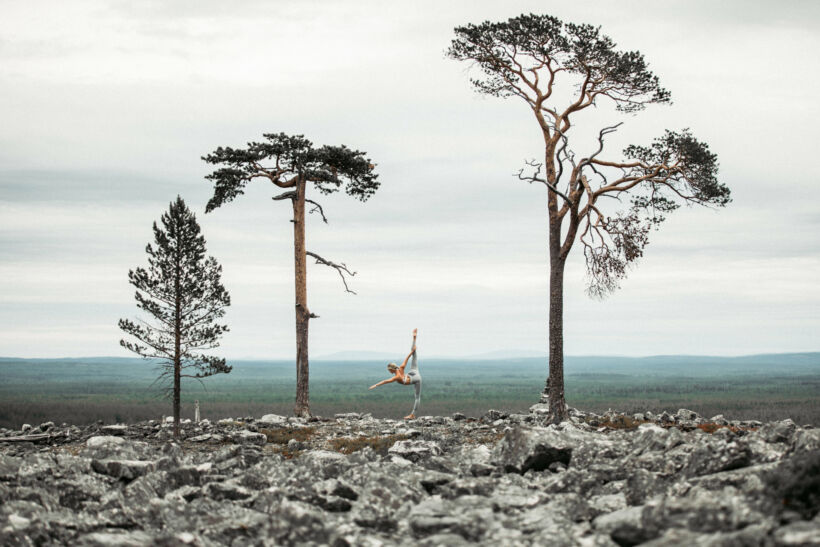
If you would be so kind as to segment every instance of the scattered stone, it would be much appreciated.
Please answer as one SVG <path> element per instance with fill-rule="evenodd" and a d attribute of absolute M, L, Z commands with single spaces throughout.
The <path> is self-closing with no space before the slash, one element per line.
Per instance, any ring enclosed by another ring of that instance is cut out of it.
<path fill-rule="evenodd" d="M 263 427 L 282 427 L 288 425 L 288 418 L 284 416 L 273 414 L 268 414 L 263 416 L 256 422 L 258 426 Z M 220 424 L 223 422 L 220 420 Z"/>
<path fill-rule="evenodd" d="M 452 417 L 424 416 L 412 422 L 377 419 L 368 414 L 347 413 L 312 421 L 275 415 L 194 423 L 183 420 L 183 441 L 174 441 L 164 421 L 80 427 L 48 423 L 21 431 L 0 430 L 0 545 L 62 544 L 81 545 L 224 545 L 268 544 L 331 545 L 596 545 L 820 545 L 820 431 L 785 420 L 771 423 L 729 422 L 719 415 L 708 421 L 686 409 L 657 416 L 648 412 L 626 415 L 611 411 L 601 415 L 569 409 L 570 422 L 543 427 L 547 403 L 540 403 L 523 415 L 491 410 L 476 421 L 456 412 Z"/>
<path fill-rule="evenodd" d="M 120 446 L 126 443 L 122 437 L 106 436 L 92 436 L 86 442 L 86 446 L 89 448 L 111 448 Z"/>
<path fill-rule="evenodd" d="M 557 430 L 545 428 L 526 428 L 518 426 L 507 432 L 497 447 L 496 459 L 506 472 L 514 472 L 522 474 L 530 470 L 541 471 L 548 469 L 553 462 L 560 462 L 568 466 L 572 453 L 572 443 Z"/>
<path fill-rule="evenodd" d="M 200 435 L 186 439 L 190 442 L 194 442 L 197 443 L 201 442 L 205 442 L 214 438 L 214 435 L 213 435 L 209 433 L 205 433 L 205 434 Z"/>
<path fill-rule="evenodd" d="M 441 448 L 435 441 L 425 441 L 406 440 L 396 442 L 393 446 L 388 449 L 388 454 L 401 457 L 412 462 L 417 462 L 423 459 L 432 456 L 439 456 L 442 452 Z"/>
<path fill-rule="evenodd" d="M 101 427 L 101 432 L 111 436 L 123 435 L 128 431 L 128 426 L 123 424 L 117 424 L 115 425 L 109 425 Z"/>
<path fill-rule="evenodd" d="M 94 471 L 119 479 L 130 481 L 151 471 L 156 468 L 156 463 L 151 461 L 125 460 L 92 460 L 91 466 Z"/>
<path fill-rule="evenodd" d="M 244 429 L 231 436 L 231 440 L 240 444 L 265 445 L 267 441 L 267 437 L 261 433 L 257 433 Z"/>

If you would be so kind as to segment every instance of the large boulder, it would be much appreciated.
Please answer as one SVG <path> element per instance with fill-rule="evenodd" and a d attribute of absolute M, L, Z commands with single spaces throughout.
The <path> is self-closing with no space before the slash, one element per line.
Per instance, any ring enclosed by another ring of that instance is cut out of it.
<path fill-rule="evenodd" d="M 439 456 L 442 452 L 441 447 L 435 441 L 413 440 L 405 440 L 394 443 L 388 450 L 388 454 L 392 456 L 398 456 L 412 462 L 417 462 L 423 459 L 432 456 Z"/>
<path fill-rule="evenodd" d="M 86 447 L 93 449 L 108 449 L 122 446 L 127 442 L 122 437 L 108 435 L 106 436 L 93 436 L 86 440 Z"/>
<path fill-rule="evenodd" d="M 274 414 L 266 414 L 256 421 L 256 425 L 259 427 L 284 427 L 288 425 L 288 417 L 280 415 Z"/>
<path fill-rule="evenodd" d="M 513 472 L 522 474 L 529 470 L 542 471 L 547 469 L 554 463 L 559 462 L 565 465 L 569 465 L 572 455 L 573 448 L 578 445 L 578 441 L 564 431 L 552 428 L 524 427 L 518 426 L 507 432 L 497 446 L 494 456 L 495 461 L 507 472 Z"/>
<path fill-rule="evenodd" d="M 126 481 L 130 481 L 156 469 L 156 463 L 152 461 L 126 460 L 113 460 L 107 459 L 105 460 L 93 460 L 91 463 L 92 469 L 97 472 L 103 474 Z"/>

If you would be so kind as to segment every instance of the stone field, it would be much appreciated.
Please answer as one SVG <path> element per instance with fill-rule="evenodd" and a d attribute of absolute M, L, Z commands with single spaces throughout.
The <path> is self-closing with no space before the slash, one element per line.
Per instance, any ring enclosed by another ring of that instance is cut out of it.
<path fill-rule="evenodd" d="M 341 546 L 490 544 L 495 545 L 710 545 L 820 545 L 820 430 L 785 422 L 731 422 L 719 416 L 707 419 L 683 409 L 673 414 L 596 415 L 571 409 L 571 420 L 557 426 L 545 424 L 544 404 L 537 404 L 525 415 L 491 410 L 479 418 L 426 416 L 413 421 L 383 420 L 353 413 L 306 420 L 275 415 L 183 424 L 180 441 L 173 441 L 171 424 L 158 421 L 124 425 L 71 426 L 48 423 L 15 431 L 0 429 L 0 545 L 328 545 Z"/>

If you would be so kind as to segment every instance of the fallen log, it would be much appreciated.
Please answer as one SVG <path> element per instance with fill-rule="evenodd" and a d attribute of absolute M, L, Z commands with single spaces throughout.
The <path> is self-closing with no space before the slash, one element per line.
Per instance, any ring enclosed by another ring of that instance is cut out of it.
<path fill-rule="evenodd" d="M 0 442 L 32 442 L 34 443 L 50 439 L 53 435 L 46 433 L 42 434 L 28 435 L 9 437 L 0 437 Z"/>

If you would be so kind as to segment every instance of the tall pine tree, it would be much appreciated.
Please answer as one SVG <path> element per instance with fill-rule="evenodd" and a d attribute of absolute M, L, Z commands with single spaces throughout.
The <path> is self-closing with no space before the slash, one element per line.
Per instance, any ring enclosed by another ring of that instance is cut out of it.
<path fill-rule="evenodd" d="M 214 210 L 244 193 L 245 186 L 252 180 L 258 178 L 286 191 L 275 196 L 273 200 L 291 200 L 293 214 L 292 218 L 294 245 L 296 352 L 296 392 L 294 412 L 297 416 L 310 417 L 308 339 L 310 319 L 319 318 L 307 306 L 307 257 L 314 259 L 315 263 L 331 267 L 337 270 L 347 291 L 352 293 L 347 284 L 346 275 L 356 275 L 343 263 L 336 263 L 306 249 L 305 214 L 307 204 L 311 205 L 310 213 L 317 212 L 326 224 L 327 220 L 320 204 L 306 196 L 310 187 L 325 195 L 337 192 L 343 188 L 348 195 L 364 201 L 370 198 L 380 186 L 374 166 L 364 152 L 350 149 L 344 145 L 315 147 L 313 143 L 302 135 L 293 135 L 270 133 L 263 135 L 264 141 L 248 143 L 247 148 L 218 147 L 213 153 L 203 157 L 204 161 L 220 167 L 205 178 L 214 181 L 214 194 L 207 204 L 206 213 Z"/>
<path fill-rule="evenodd" d="M 159 381 L 170 383 L 166 393 L 173 401 L 174 437 L 179 435 L 181 378 L 200 379 L 220 373 L 229 373 L 233 367 L 226 365 L 225 359 L 207 355 L 202 352 L 218 347 L 221 335 L 228 330 L 227 326 L 215 322 L 225 315 L 225 308 L 230 305 L 230 296 L 221 282 L 222 269 L 214 257 L 206 257 L 205 240 L 194 215 L 187 207 L 182 198 L 178 196 L 161 218 L 161 225 L 153 223 L 154 245 L 147 244 L 148 268 L 139 267 L 129 272 L 129 281 L 136 289 L 135 296 L 137 307 L 151 316 L 152 321 L 121 319 L 118 326 L 136 341 L 120 340 L 121 345 L 144 358 L 160 361 Z"/>
<path fill-rule="evenodd" d="M 549 373 L 544 394 L 548 396 L 552 420 L 556 423 L 568 418 L 564 392 L 563 335 L 564 268 L 573 245 L 582 247 L 588 272 L 590 295 L 601 297 L 617 289 L 629 268 L 642 256 L 651 230 L 658 227 L 667 215 L 684 203 L 722 207 L 731 202 L 729 188 L 718 181 L 718 157 L 688 131 L 668 131 L 646 146 L 629 145 L 620 157 L 604 152 L 606 136 L 617 130 L 622 123 L 600 127 L 597 140 L 587 141 L 573 129 L 582 113 L 612 107 L 618 112 L 635 113 L 649 105 L 670 103 L 670 94 L 650 70 L 640 51 L 619 51 L 614 41 L 592 25 L 566 23 L 549 15 L 525 14 L 500 23 L 487 22 L 457 27 L 447 56 L 471 63 L 481 70 L 471 81 L 478 93 L 504 98 L 512 97 L 525 102 L 539 126 L 544 156 L 528 162 L 518 175 L 521 180 L 545 185 L 549 258 Z"/>

